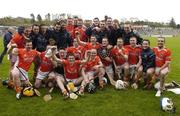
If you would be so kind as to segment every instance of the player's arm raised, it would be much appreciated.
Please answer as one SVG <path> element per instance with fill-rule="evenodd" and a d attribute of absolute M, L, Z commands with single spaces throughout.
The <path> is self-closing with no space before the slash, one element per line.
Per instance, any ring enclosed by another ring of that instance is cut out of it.
<path fill-rule="evenodd" d="M 90 54 L 87 54 L 87 56 L 83 61 L 82 59 L 81 64 L 84 64 L 90 60 Z"/>
<path fill-rule="evenodd" d="M 63 60 L 56 57 L 56 47 L 53 47 L 51 48 L 52 52 L 52 60 L 56 60 L 54 61 L 61 63 L 63 62 Z"/>
<path fill-rule="evenodd" d="M 75 33 L 75 34 L 77 41 L 79 45 L 84 46 L 86 45 L 86 42 L 81 41 L 80 38 L 80 34 L 77 30 Z"/>
<path fill-rule="evenodd" d="M 18 53 L 18 49 L 16 47 L 18 46 L 15 44 L 12 44 L 8 45 L 7 55 L 8 54 L 12 52 L 12 54 L 13 54 L 17 55 Z M 16 52 L 17 50 L 17 54 Z"/>

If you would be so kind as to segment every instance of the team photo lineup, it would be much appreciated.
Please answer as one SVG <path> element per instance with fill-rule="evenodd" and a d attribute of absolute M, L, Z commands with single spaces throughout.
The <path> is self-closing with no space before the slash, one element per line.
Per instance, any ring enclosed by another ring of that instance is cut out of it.
<path fill-rule="evenodd" d="M 154 89 L 158 92 L 153 96 L 160 97 L 165 89 L 169 87 L 173 87 L 177 85 L 177 82 L 169 83 L 164 83 L 170 70 L 171 56 L 171 50 L 165 47 L 166 42 L 166 38 L 161 36 L 156 38 L 156 46 L 150 47 L 150 40 L 140 37 L 130 24 L 126 23 L 122 26 L 120 26 L 119 22 L 108 16 L 105 20 L 99 20 L 99 18 L 94 18 L 92 24 L 88 27 L 84 26 L 83 19 L 77 18 L 70 18 L 58 20 L 55 22 L 53 26 L 48 26 L 44 24 L 35 24 L 28 26 L 20 26 L 16 29 L 10 26 L 4 36 L 4 45 L 5 47 L 3 53 L 8 55 L 8 59 L 10 63 L 9 76 L 8 80 L 4 80 L 3 83 L 7 87 L 16 91 L 15 99 L 20 100 L 24 96 L 39 96 L 41 95 L 39 91 L 40 88 L 48 88 L 48 95 L 43 97 L 45 101 L 51 100 L 50 94 L 55 87 L 59 90 L 64 99 L 76 99 L 80 96 L 84 96 L 84 94 L 90 93 L 92 94 L 97 91 L 105 89 L 107 87 L 112 86 L 116 89 L 120 90 L 137 89 L 142 88 L 146 90 Z M 33 65 L 33 77 L 29 77 L 28 75 L 31 65 Z M 2 63 L 3 57 L 2 55 L 0 61 Z"/>

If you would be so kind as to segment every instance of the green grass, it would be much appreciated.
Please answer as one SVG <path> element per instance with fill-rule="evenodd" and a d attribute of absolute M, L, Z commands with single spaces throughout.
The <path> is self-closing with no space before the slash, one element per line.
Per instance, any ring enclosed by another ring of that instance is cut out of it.
<path fill-rule="evenodd" d="M 41 97 L 23 97 L 22 100 L 16 100 L 15 95 L 15 91 L 8 89 L 4 87 L 0 87 L 0 116 L 12 115 L 13 116 L 19 115 L 22 116 L 31 116 L 36 115 L 43 116 L 41 115 L 68 116 L 72 115 L 85 116 L 92 116 L 96 115 L 101 116 L 117 116 L 115 115 L 124 116 L 166 116 L 171 115 L 160 110 L 160 98 L 157 98 L 154 96 L 156 92 L 153 90 L 148 91 L 140 89 L 138 90 L 132 90 L 132 89 L 121 91 L 116 90 L 110 86 L 108 86 L 102 91 L 98 90 L 95 94 L 87 94 L 83 97 L 82 97 L 77 100 L 70 100 L 64 101 L 60 94 L 59 90 L 55 90 L 52 95 L 53 97 L 52 101 L 45 103 Z M 180 51 L 180 38 L 168 38 L 166 42 L 168 48 L 172 49 L 172 57 L 173 61 L 171 64 L 171 71 L 168 77 L 167 81 L 175 80 L 180 82 L 180 63 L 178 59 L 180 58 L 179 49 Z M 176 95 L 170 92 L 166 92 L 162 95 L 169 97 L 173 99 L 177 107 L 177 111 L 175 115 L 180 116 L 180 95 Z M 5 57 L 3 63 L 0 67 L 0 75 L 4 80 L 8 75 L 9 63 Z M 152 46 L 156 45 L 154 38 L 150 38 Z M 2 41 L 0 38 L 0 53 L 2 50 Z M 44 94 L 46 90 L 41 89 L 42 94 Z"/>

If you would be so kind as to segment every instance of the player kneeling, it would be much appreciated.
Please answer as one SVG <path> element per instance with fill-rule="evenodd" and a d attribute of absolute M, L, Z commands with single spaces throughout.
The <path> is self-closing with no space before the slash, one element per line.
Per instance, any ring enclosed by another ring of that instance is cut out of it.
<path fill-rule="evenodd" d="M 21 86 L 25 84 L 25 85 L 29 85 L 31 86 L 28 76 L 28 70 L 29 70 L 31 65 L 35 58 L 39 56 L 39 53 L 37 51 L 33 50 L 32 49 L 32 42 L 30 41 L 26 41 L 25 48 L 23 49 L 14 48 L 12 52 L 12 54 L 16 55 L 18 56 L 18 60 L 17 67 L 16 65 L 12 71 L 12 76 L 13 78 L 16 91 L 16 98 L 19 99 L 21 98 L 21 92 L 22 88 Z"/>
<path fill-rule="evenodd" d="M 169 49 L 165 48 L 165 38 L 161 37 L 160 36 L 157 40 L 157 42 L 158 46 L 154 48 L 153 49 L 154 52 L 156 56 L 155 65 L 156 63 L 155 74 L 153 78 L 152 77 L 152 82 L 156 80 L 156 79 L 160 79 L 160 87 L 157 92 L 155 96 L 158 97 L 160 97 L 162 92 L 163 92 L 163 90 L 165 87 L 165 78 L 169 72 L 169 70 L 171 59 L 171 51 Z"/>
<path fill-rule="evenodd" d="M 41 84 L 42 84 L 42 80 L 44 80 L 47 76 L 48 78 L 48 74 L 53 70 L 54 64 L 52 60 L 51 61 L 52 57 L 52 51 L 50 45 L 49 48 L 45 51 L 47 52 L 42 52 L 40 56 L 41 61 L 40 66 L 38 70 L 38 75 L 37 73 L 35 84 L 34 84 L 36 88 L 40 88 Z"/>
<path fill-rule="evenodd" d="M 80 94 L 83 93 L 84 93 L 84 89 L 88 84 L 88 92 L 93 93 L 95 90 L 94 79 L 98 77 L 99 79 L 99 84 L 101 88 L 103 87 L 105 83 L 104 80 L 105 80 L 104 77 L 105 71 L 103 67 L 103 65 L 99 57 L 98 55 L 97 57 L 97 51 L 96 49 L 92 49 L 91 52 L 89 62 L 88 62 L 83 66 L 82 70 L 82 74 L 84 78 L 84 79 L 81 86 L 80 90 Z"/>
<path fill-rule="evenodd" d="M 122 79 L 122 80 L 126 78 L 127 76 L 128 78 L 129 68 L 128 59 L 128 55 L 129 53 L 127 49 L 123 47 L 123 45 L 124 43 L 122 38 L 118 38 L 117 41 L 117 45 L 115 46 L 114 47 L 111 52 L 113 60 L 113 62 L 115 69 L 115 73 L 117 74 L 118 78 L 118 79 Z M 122 74 L 124 70 L 124 77 Z"/>
<path fill-rule="evenodd" d="M 140 73 L 140 70 L 139 69 L 141 65 L 142 60 L 141 57 L 141 53 L 142 49 L 141 46 L 137 45 L 137 38 L 135 36 L 131 36 L 133 37 L 130 37 L 130 45 L 125 46 L 125 48 L 129 51 L 128 60 L 129 68 L 129 72 L 128 77 L 126 77 L 125 76 L 124 81 L 129 82 L 134 82 L 137 75 L 140 75 L 137 73 Z M 133 85 L 132 83 L 132 88 L 134 88 Z"/>
<path fill-rule="evenodd" d="M 152 88 L 152 84 L 150 82 L 154 73 L 155 67 L 155 55 L 153 51 L 150 47 L 150 41 L 148 40 L 143 40 L 142 45 L 142 51 L 141 56 L 142 60 L 142 64 L 139 69 L 138 72 L 139 72 L 135 78 L 135 80 L 133 84 L 132 85 L 134 89 L 137 89 L 138 88 L 138 84 L 141 77 L 143 77 L 145 84 L 144 88 L 146 89 L 150 89 Z"/>

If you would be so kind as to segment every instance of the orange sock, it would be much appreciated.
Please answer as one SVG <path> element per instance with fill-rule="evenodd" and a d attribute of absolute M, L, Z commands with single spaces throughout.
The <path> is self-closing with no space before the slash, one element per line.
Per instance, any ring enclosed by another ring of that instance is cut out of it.
<path fill-rule="evenodd" d="M 16 93 L 21 93 L 22 88 L 20 87 L 16 87 Z"/>

